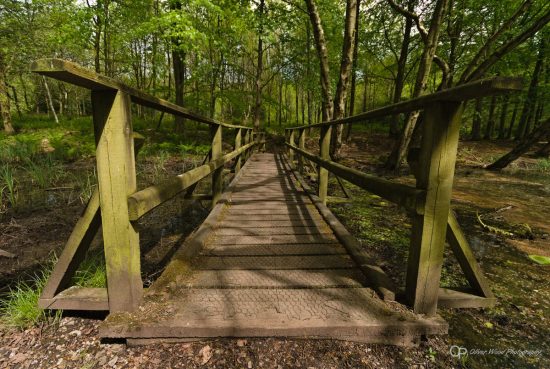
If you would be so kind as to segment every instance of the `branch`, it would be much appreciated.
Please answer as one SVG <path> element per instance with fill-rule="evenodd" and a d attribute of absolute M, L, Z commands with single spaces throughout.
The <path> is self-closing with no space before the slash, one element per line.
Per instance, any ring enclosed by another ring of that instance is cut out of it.
<path fill-rule="evenodd" d="M 506 54 L 535 34 L 547 24 L 550 22 L 550 8 L 546 13 L 527 29 L 523 32 L 503 45 L 495 51 L 482 63 L 468 75 L 463 74 L 461 78 L 460 84 L 472 81 L 477 79 L 484 75 L 490 67 L 491 67 L 497 62 Z"/>
<path fill-rule="evenodd" d="M 481 59 L 487 53 L 490 48 L 498 38 L 512 26 L 515 21 L 520 15 L 524 14 L 528 7 L 532 4 L 532 0 L 525 0 L 522 4 L 510 18 L 504 22 L 500 28 L 495 32 L 489 38 L 481 48 L 470 62 L 463 72 L 461 77 L 461 81 L 470 74 L 475 67 Z"/>
<path fill-rule="evenodd" d="M 449 78 L 450 74 L 450 68 L 447 62 L 443 59 L 437 55 L 433 55 L 433 60 L 438 66 L 441 69 L 442 73 L 442 80 L 439 89 L 443 89 L 447 88 Z"/>
<path fill-rule="evenodd" d="M 419 32 L 424 43 L 427 43 L 428 32 L 417 14 L 407 10 L 401 7 L 394 2 L 394 0 L 387 0 L 388 4 L 397 12 L 404 16 L 413 20 Z"/>

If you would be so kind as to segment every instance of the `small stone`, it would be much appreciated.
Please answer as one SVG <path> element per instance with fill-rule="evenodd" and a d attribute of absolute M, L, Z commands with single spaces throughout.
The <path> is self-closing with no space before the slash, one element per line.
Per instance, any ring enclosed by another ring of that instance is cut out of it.
<path fill-rule="evenodd" d="M 238 341 L 237 339 L 237 345 L 238 347 L 242 347 L 246 345 L 247 344 L 247 340 L 243 339 L 239 339 Z"/>

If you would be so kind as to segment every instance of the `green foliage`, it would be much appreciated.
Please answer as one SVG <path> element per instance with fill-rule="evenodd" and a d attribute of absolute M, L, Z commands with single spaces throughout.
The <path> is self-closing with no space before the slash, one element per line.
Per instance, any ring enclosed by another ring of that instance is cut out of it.
<path fill-rule="evenodd" d="M 29 281 L 22 280 L 9 290 L 8 294 L 0 302 L 0 321 L 10 327 L 21 329 L 25 329 L 43 322 L 51 322 L 52 318 L 46 311 L 38 307 L 38 300 L 54 265 L 54 260 L 48 262 L 45 268 L 32 276 Z M 54 322 L 58 320 L 61 316 L 62 311 L 58 310 L 53 317 Z"/>
<path fill-rule="evenodd" d="M 550 257 L 538 255 L 529 255 L 528 257 L 532 260 L 538 264 L 543 265 L 550 265 Z"/>
<path fill-rule="evenodd" d="M 106 274 L 106 266 L 104 257 L 102 251 L 94 253 L 89 253 L 78 269 L 73 278 L 73 283 L 77 286 L 83 287 L 102 288 L 107 287 Z"/>
<path fill-rule="evenodd" d="M 537 162 L 537 167 L 539 171 L 544 172 L 550 172 L 550 159 L 546 158 L 542 158 L 544 159 L 539 159 Z"/>
<path fill-rule="evenodd" d="M 6 164 L 0 168 L 0 188 L 2 188 L 2 192 L 6 197 L 9 204 L 12 208 L 16 208 L 18 203 L 18 194 L 16 186 L 16 181 L 14 175 L 13 169 L 10 165 Z"/>

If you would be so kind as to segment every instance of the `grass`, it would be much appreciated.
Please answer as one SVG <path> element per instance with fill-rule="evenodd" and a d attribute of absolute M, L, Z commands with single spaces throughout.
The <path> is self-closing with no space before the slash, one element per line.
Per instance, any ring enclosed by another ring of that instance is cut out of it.
<path fill-rule="evenodd" d="M 0 172 L 0 184 L 1 192 L 7 199 L 8 204 L 14 209 L 17 207 L 18 199 L 18 195 L 16 185 L 16 181 L 14 175 L 13 169 L 10 165 L 6 164 L 1 167 Z M 1 196 L 0 201 L 3 201 Z"/>
<path fill-rule="evenodd" d="M 106 274 L 106 266 L 104 257 L 102 252 L 98 252 L 93 254 L 89 253 L 78 269 L 73 278 L 73 284 L 80 287 L 103 288 L 107 287 Z"/>
<path fill-rule="evenodd" d="M 52 323 L 58 321 L 63 312 L 57 310 L 53 316 L 47 311 L 38 307 L 38 300 L 50 274 L 54 263 L 52 259 L 44 269 L 32 275 L 29 281 L 22 280 L 9 290 L 8 294 L 0 302 L 0 321 L 9 327 L 23 330 L 32 326 L 35 326 L 41 323 Z"/>
<path fill-rule="evenodd" d="M 544 159 L 539 159 L 537 162 L 537 169 L 542 172 L 547 173 L 549 173 L 550 171 L 550 159 L 546 158 L 542 158 Z"/>

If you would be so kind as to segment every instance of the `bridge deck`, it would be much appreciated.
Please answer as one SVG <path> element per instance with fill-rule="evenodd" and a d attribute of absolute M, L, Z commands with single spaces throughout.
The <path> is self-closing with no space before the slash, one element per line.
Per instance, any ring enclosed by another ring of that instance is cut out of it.
<path fill-rule="evenodd" d="M 421 335 L 446 333 L 447 325 L 441 318 L 424 319 L 406 310 L 398 304 L 382 302 L 368 287 L 367 278 L 355 264 L 308 196 L 296 183 L 282 158 L 273 154 L 256 154 L 247 163 L 203 225 L 177 253 L 163 274 L 147 291 L 141 307 L 137 312 L 111 314 L 103 324 L 100 332 L 103 337 L 134 339 L 140 341 L 164 339 L 197 339 L 211 337 L 260 337 L 271 336 L 332 338 L 406 345 L 416 341 Z"/>

